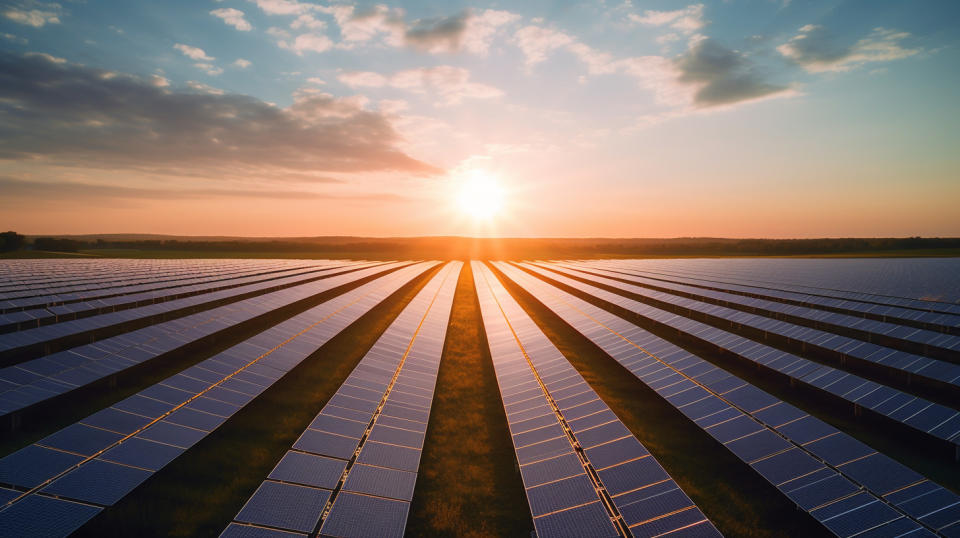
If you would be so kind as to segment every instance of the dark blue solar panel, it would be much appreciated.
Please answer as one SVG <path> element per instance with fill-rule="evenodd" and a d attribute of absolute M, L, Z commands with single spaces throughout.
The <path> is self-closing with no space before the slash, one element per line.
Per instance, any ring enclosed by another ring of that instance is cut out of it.
<path fill-rule="evenodd" d="M 356 464 L 351 469 L 344 486 L 345 490 L 354 492 L 407 501 L 412 501 L 414 487 L 416 479 L 416 473 L 392 469 Z"/>
<path fill-rule="evenodd" d="M 119 445 L 102 454 L 99 458 L 105 460 L 143 468 L 151 470 L 158 470 L 181 454 L 185 449 L 134 437 L 126 440 Z"/>
<path fill-rule="evenodd" d="M 379 443 L 371 441 L 367 441 L 364 445 L 359 456 L 357 461 L 367 464 L 404 470 L 409 471 L 416 471 L 419 466 L 421 452 L 417 449 Z"/>
<path fill-rule="evenodd" d="M 84 458 L 80 456 L 31 445 L 0 459 L 0 482 L 13 485 L 27 487 L 34 487 L 64 471 L 83 460 Z"/>
<path fill-rule="evenodd" d="M 640 459 L 631 461 L 598 471 L 600 478 L 609 494 L 615 496 L 642 485 L 646 485 L 671 478 L 651 455 Z"/>
<path fill-rule="evenodd" d="M 327 490 L 266 481 L 256 491 L 236 517 L 237 521 L 257 524 L 303 532 L 312 532 L 318 521 L 331 492 Z"/>
<path fill-rule="evenodd" d="M 341 436 L 325 432 L 309 429 L 304 431 L 300 438 L 299 438 L 292 447 L 298 450 L 345 459 L 351 458 L 359 443 L 358 439 Z"/>
<path fill-rule="evenodd" d="M 231 523 L 220 536 L 220 538 L 294 538 L 307 536 L 306 534 L 267 528 L 235 523 Z"/>
<path fill-rule="evenodd" d="M 346 461 L 290 451 L 288 451 L 267 478 L 275 480 L 331 489 L 336 487 L 347 463 Z"/>
<path fill-rule="evenodd" d="M 33 536 L 40 537 L 67 536 L 96 515 L 101 509 L 97 507 L 74 502 L 35 495 L 31 495 L 0 512 L 0 527 L 5 535 L 13 537 L 28 537 Z"/>
<path fill-rule="evenodd" d="M 597 499 L 597 494 L 590 479 L 584 474 L 526 489 L 530 504 L 530 508 L 535 518 L 542 515 L 587 503 Z"/>
<path fill-rule="evenodd" d="M 366 429 L 368 422 L 363 422 L 345 419 L 323 413 L 321 413 L 311 423 L 309 427 L 310 428 L 345 436 L 358 438 L 362 436 Z"/>
<path fill-rule="evenodd" d="M 55 481 L 43 489 L 43 492 L 72 499 L 110 506 L 135 488 L 152 474 L 150 471 L 97 460 L 93 460 L 74 471 Z"/>
<path fill-rule="evenodd" d="M 166 420 L 161 420 L 137 435 L 138 437 L 179 447 L 186 449 L 192 446 L 202 438 L 207 435 L 207 431 L 197 429 L 172 423 Z"/>
<path fill-rule="evenodd" d="M 102 450 L 122 438 L 120 434 L 80 424 L 73 424 L 41 440 L 37 444 L 52 448 L 68 451 L 88 456 Z"/>
<path fill-rule="evenodd" d="M 321 529 L 321 535 L 328 536 L 358 537 L 401 538 L 404 534 L 409 506 L 408 502 L 343 492 L 338 496 Z"/>
<path fill-rule="evenodd" d="M 558 537 L 571 538 L 593 538 L 616 537 L 619 533 L 599 500 L 589 504 L 539 517 L 533 520 L 537 537 L 548 538 Z"/>
<path fill-rule="evenodd" d="M 572 453 L 530 464 L 519 467 L 525 487 L 531 487 L 584 473 L 584 468 L 578 457 Z"/>

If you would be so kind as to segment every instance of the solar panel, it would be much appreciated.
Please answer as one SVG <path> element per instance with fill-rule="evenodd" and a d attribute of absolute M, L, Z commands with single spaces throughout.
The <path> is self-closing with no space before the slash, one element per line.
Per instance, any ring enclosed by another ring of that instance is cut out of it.
<path fill-rule="evenodd" d="M 275 482 L 263 482 L 237 515 L 237 521 L 250 523 L 309 533 L 313 531 L 331 494 L 329 490 Z"/>
<path fill-rule="evenodd" d="M 8 536 L 64 536 L 68 535 L 99 513 L 101 508 L 71 501 L 35 495 L 32 495 L 0 511 L 0 527 Z"/>

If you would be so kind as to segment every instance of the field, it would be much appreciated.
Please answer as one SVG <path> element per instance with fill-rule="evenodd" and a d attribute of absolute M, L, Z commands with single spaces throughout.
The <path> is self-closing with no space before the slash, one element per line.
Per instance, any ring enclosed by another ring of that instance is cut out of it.
<path fill-rule="evenodd" d="M 68 258 L 0 260 L 0 534 L 15 536 L 531 536 L 835 536 L 960 535 L 960 258 L 859 257 L 864 259 L 727 258 L 599 257 L 564 261 L 386 261 L 359 251 L 333 257 L 221 252 L 100 249 L 67 254 Z"/>

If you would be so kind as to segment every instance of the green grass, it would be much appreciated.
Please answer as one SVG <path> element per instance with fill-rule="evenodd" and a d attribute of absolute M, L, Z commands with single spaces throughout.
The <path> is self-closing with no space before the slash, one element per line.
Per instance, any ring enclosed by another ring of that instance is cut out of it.
<path fill-rule="evenodd" d="M 516 467 L 513 448 L 485 336 L 470 265 L 466 263 L 458 281 L 423 453 L 407 528 L 408 536 L 473 537 L 498 536 L 528 536 L 533 526 L 519 471 Z"/>
<path fill-rule="evenodd" d="M 600 397 L 657 459 L 721 532 L 728 536 L 758 537 L 806 537 L 827 535 L 822 527 L 806 514 L 797 510 L 793 503 L 680 412 L 593 343 L 570 326 L 545 306 L 494 268 L 500 280 L 559 350 L 565 355 Z"/>
<path fill-rule="evenodd" d="M 440 268 L 436 267 L 416 278 L 376 306 L 332 339 L 196 445 L 162 469 L 114 506 L 105 510 L 79 530 L 77 536 L 218 536 L 346 378 L 363 356 L 409 301 Z"/>

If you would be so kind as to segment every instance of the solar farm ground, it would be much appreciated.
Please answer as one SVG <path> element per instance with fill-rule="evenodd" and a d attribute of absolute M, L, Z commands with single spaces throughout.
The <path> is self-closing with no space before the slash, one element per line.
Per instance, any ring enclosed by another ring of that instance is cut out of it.
<path fill-rule="evenodd" d="M 960 536 L 960 259 L 836 260 L 581 260 L 546 262 L 447 262 L 247 259 L 133 260 L 6 260 L 0 268 L 0 536 L 531 536 Z"/>

